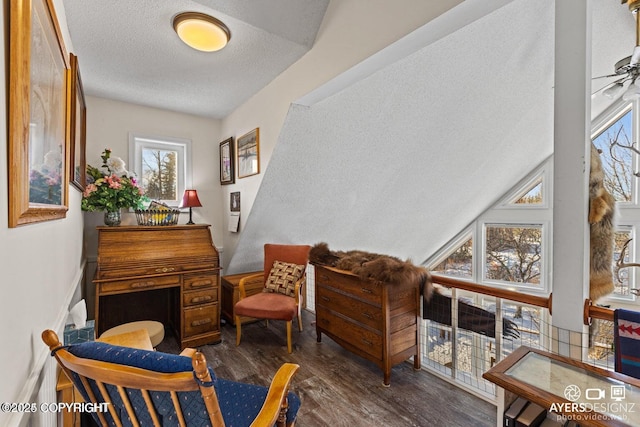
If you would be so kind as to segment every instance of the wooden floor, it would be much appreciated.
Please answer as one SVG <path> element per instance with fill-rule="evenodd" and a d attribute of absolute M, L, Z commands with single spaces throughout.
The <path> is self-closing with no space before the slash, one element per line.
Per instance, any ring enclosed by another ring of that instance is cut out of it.
<path fill-rule="evenodd" d="M 302 404 L 296 423 L 296 427 L 417 426 L 433 427 L 448 426 L 496 426 L 496 411 L 495 406 L 461 390 L 425 371 L 414 371 L 412 363 L 403 363 L 393 368 L 390 387 L 384 387 L 382 372 L 376 365 L 348 352 L 323 334 L 322 343 L 317 343 L 313 313 L 305 312 L 303 316 L 304 332 L 298 332 L 295 322 L 293 334 L 294 350 L 292 354 L 287 354 L 284 322 L 270 322 L 268 329 L 263 322 L 254 323 L 243 326 L 243 337 L 240 347 L 235 346 L 235 328 L 230 323 L 222 327 L 222 343 L 201 348 L 209 363 L 219 377 L 243 382 L 266 385 L 280 365 L 285 362 L 297 363 L 301 366 L 293 381 L 292 390 L 300 396 Z M 177 341 L 168 335 L 157 350 L 174 353 L 179 352 Z"/>

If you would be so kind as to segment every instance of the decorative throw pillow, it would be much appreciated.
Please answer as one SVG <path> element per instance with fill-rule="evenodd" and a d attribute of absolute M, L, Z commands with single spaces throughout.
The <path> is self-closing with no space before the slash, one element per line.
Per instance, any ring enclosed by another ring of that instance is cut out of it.
<path fill-rule="evenodd" d="M 295 296 L 295 284 L 303 275 L 305 271 L 305 266 L 292 263 L 288 263 L 279 261 L 274 261 L 273 267 L 271 269 L 263 291 L 270 292 L 280 293 L 291 297 Z"/>

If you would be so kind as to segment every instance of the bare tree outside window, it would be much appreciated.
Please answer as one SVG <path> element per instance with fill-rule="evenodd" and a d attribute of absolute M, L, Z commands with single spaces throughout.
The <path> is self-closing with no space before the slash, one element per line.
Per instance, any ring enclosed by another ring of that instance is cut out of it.
<path fill-rule="evenodd" d="M 144 149 L 142 155 L 142 176 L 143 186 L 146 190 L 147 196 L 152 199 L 177 201 L 177 152 L 173 151 L 156 149 Z"/>
<path fill-rule="evenodd" d="M 515 201 L 515 204 L 532 205 L 537 204 L 541 204 L 543 200 L 542 187 L 542 178 L 539 178 L 527 193 L 522 196 Z"/>
<path fill-rule="evenodd" d="M 632 111 L 629 111 L 601 133 L 597 137 L 593 139 L 593 143 L 600 152 L 601 161 L 605 172 L 604 184 L 606 189 L 614 196 L 617 201 L 629 202 L 632 198 L 631 182 L 634 177 L 632 158 L 634 148 L 631 137 L 632 132 L 631 127 Z"/>
<path fill-rule="evenodd" d="M 472 278 L 473 268 L 473 250 L 472 239 L 468 239 L 444 260 L 432 269 L 433 272 L 451 276 Z"/>
<path fill-rule="evenodd" d="M 540 285 L 541 264 L 542 230 L 540 226 L 499 226 L 493 225 L 486 228 L 486 279 L 493 280 Z"/>

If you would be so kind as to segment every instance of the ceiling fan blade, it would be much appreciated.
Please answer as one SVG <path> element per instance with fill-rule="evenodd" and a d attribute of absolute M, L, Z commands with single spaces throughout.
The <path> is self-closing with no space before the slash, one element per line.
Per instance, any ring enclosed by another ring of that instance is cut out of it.
<path fill-rule="evenodd" d="M 627 76 L 624 77 L 619 79 L 615 81 L 611 82 L 599 89 L 591 93 L 593 94 L 590 95 L 593 95 L 597 93 L 603 92 L 611 87 L 612 87 L 617 84 L 623 84 L 627 80 Z M 604 77 L 606 76 L 601 76 Z"/>
<path fill-rule="evenodd" d="M 619 74 L 611 74 L 607 75 L 604 75 L 596 77 L 593 77 L 592 80 L 596 80 L 605 78 L 618 77 L 621 75 Z"/>

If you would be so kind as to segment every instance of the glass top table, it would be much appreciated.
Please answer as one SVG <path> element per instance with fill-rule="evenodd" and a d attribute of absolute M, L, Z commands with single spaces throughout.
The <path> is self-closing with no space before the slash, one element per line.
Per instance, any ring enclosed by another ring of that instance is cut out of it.
<path fill-rule="evenodd" d="M 582 426 L 640 426 L 640 380 L 628 376 L 598 368 L 572 359 L 525 347 L 521 347 L 483 375 L 486 379 L 551 411 L 576 421 Z"/>

